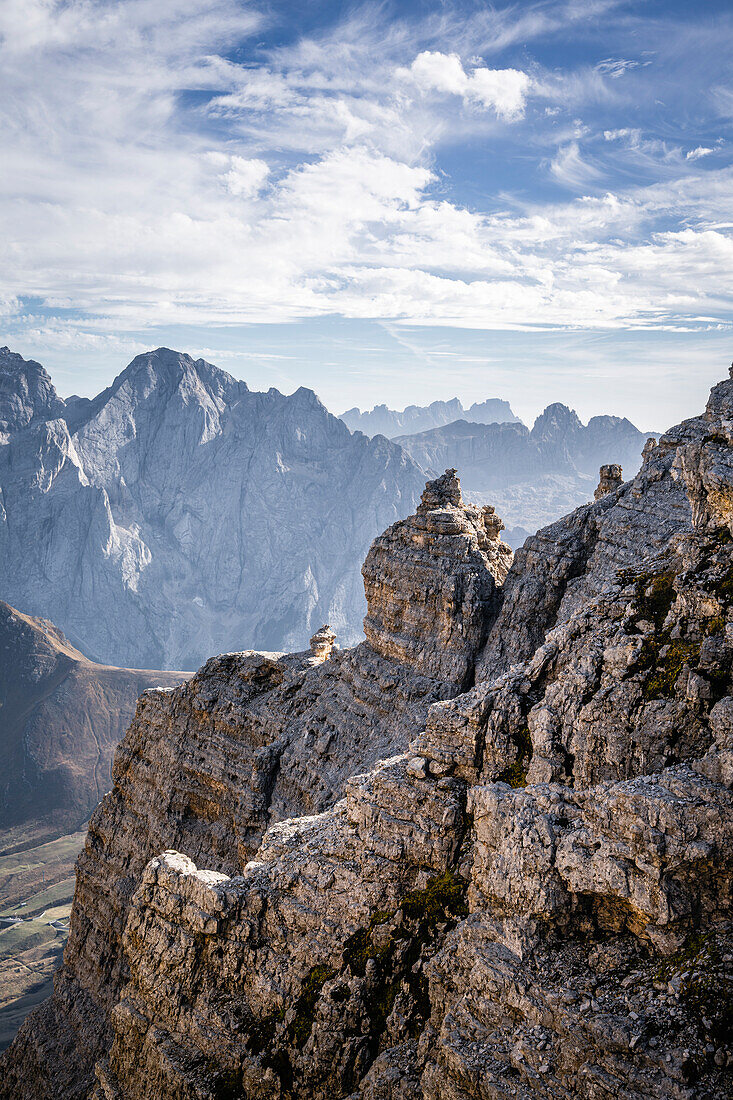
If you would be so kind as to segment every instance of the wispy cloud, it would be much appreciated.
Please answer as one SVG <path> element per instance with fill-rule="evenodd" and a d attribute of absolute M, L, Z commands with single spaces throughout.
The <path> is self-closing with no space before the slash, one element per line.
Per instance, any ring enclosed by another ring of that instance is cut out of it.
<path fill-rule="evenodd" d="M 0 137 L 6 160 L 0 183 L 0 227 L 6 250 L 0 276 L 0 310 L 20 327 L 64 342 L 83 329 L 91 343 L 120 339 L 136 345 L 145 331 L 164 324 L 228 325 L 284 322 L 333 314 L 405 324 L 508 330 L 538 327 L 669 328 L 729 323 L 733 308 L 729 286 L 733 177 L 717 133 L 725 131 L 726 85 L 721 73 L 693 73 L 697 110 L 706 117 L 700 129 L 657 122 L 680 80 L 679 46 L 656 35 L 653 65 L 641 48 L 647 40 L 643 20 L 615 19 L 616 3 L 546 3 L 467 11 L 449 5 L 412 21 L 385 5 L 367 5 L 330 24 L 283 42 L 278 36 L 278 9 L 225 0 L 133 0 L 112 4 L 96 0 L 8 0 L 0 11 Z M 578 28 L 585 53 L 571 67 L 557 68 L 551 46 Z M 733 44 L 733 28 L 718 26 L 718 45 Z M 594 55 L 586 45 L 604 19 Z M 28 298 L 42 305 L 23 313 Z"/>

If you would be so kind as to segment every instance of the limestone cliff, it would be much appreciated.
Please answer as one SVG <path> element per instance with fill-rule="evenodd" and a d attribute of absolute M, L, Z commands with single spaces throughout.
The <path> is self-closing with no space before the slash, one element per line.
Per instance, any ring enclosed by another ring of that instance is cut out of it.
<path fill-rule="evenodd" d="M 138 356 L 94 400 L 59 401 L 42 366 L 0 349 L 0 599 L 56 623 L 73 642 L 99 661 L 134 667 L 194 669 L 213 652 L 251 646 L 265 649 L 304 646 L 315 627 L 327 619 L 346 643 L 360 639 L 364 607 L 359 569 L 374 535 L 413 509 L 425 478 L 412 460 L 390 441 L 354 435 L 305 388 L 287 397 L 274 389 L 259 394 L 204 360 L 162 348 Z"/>
<path fill-rule="evenodd" d="M 188 686 L 144 696 L 115 764 L 115 787 L 96 811 L 80 866 L 70 940 L 52 1000 L 28 1021 L 4 1060 L 2 1095 L 91 1097 L 95 1100 L 270 1098 L 377 1100 L 460 1100 L 539 1097 L 709 1100 L 731 1094 L 733 839 L 733 379 L 716 386 L 704 415 L 676 427 L 646 452 L 640 474 L 529 541 L 507 574 L 494 515 L 462 506 L 453 472 L 428 487 L 417 515 L 378 539 L 365 566 L 369 641 L 353 651 L 324 653 L 323 636 L 305 656 L 232 655 L 211 661 Z"/>

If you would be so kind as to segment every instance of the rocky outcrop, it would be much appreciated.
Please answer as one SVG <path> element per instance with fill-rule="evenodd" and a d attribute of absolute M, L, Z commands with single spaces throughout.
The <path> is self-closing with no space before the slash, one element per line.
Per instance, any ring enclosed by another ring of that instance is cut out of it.
<path fill-rule="evenodd" d="M 410 458 L 387 440 L 353 436 L 341 421 L 330 415 L 311 391 L 251 393 L 245 385 L 210 364 L 165 348 L 136 357 L 107 390 L 91 401 L 58 402 L 44 369 L 9 353 L 0 359 L 0 385 L 28 395 L 18 407 L 11 400 L 15 430 L 0 437 L 0 596 L 29 613 L 49 618 L 96 659 L 124 666 L 196 669 L 211 653 L 254 646 L 263 649 L 302 648 L 319 623 L 330 621 L 346 645 L 360 639 L 364 602 L 359 569 L 374 535 L 413 509 L 425 479 Z M 0 420 L 7 402 L 0 387 Z"/>
<path fill-rule="evenodd" d="M 491 398 L 465 409 L 458 399 L 454 398 L 448 401 L 436 401 L 425 407 L 411 405 L 400 411 L 392 410 L 383 404 L 375 406 L 372 410 L 362 412 L 357 406 L 339 415 L 352 431 L 360 431 L 371 437 L 381 434 L 391 439 L 404 433 L 422 432 L 463 419 L 479 424 L 508 423 L 520 423 L 507 402 L 501 399 Z"/>
<path fill-rule="evenodd" d="M 484 510 L 463 503 L 456 471 L 450 468 L 441 478 L 428 482 L 415 516 L 395 524 L 373 542 L 362 571 L 368 607 L 363 629 L 373 650 L 382 656 L 404 662 L 428 676 L 446 681 L 457 688 L 465 688 L 472 676 L 476 655 L 484 641 L 493 610 L 498 609 L 497 586 L 503 583 L 512 560 L 511 550 L 500 541 L 501 522 L 497 523 L 492 509 Z"/>
<path fill-rule="evenodd" d="M 211 659 L 189 683 L 172 692 L 146 692 L 139 701 L 136 717 L 115 759 L 114 787 L 92 818 L 88 843 L 81 856 L 66 967 L 57 978 L 54 997 L 21 1033 L 9 1058 L 20 1067 L 15 1084 L 27 1077 L 39 1089 L 84 1097 L 95 1059 L 109 1042 L 110 1014 L 130 972 L 122 942 L 133 889 L 149 858 L 165 848 L 179 848 L 219 873 L 236 874 L 254 856 L 269 824 L 296 815 L 323 813 L 342 796 L 346 781 L 356 772 L 404 750 L 424 726 L 429 703 L 456 694 L 483 639 L 486 625 L 479 626 L 511 561 L 511 552 L 498 541 L 500 523 L 493 514 L 462 503 L 459 482 L 452 471 L 426 489 L 418 515 L 391 529 L 391 550 L 380 549 L 381 560 L 392 579 L 391 595 L 406 621 L 391 620 L 400 637 L 419 627 L 421 643 L 395 651 L 375 627 L 373 640 L 350 650 L 333 649 L 334 632 L 323 626 L 313 638 L 310 652 L 286 655 L 246 652 Z M 459 653 L 449 664 L 442 656 L 450 609 L 467 631 Z M 423 614 L 417 623 L 409 606 L 418 567 Z M 37 1050 L 38 1036 L 53 1033 L 56 1050 L 52 1059 Z M 370 618 L 379 623 L 379 593 L 366 582 Z M 78 1049 L 77 1076 L 72 1080 L 63 1050 Z M 481 569 L 479 582 L 469 581 L 474 570 Z"/>
<path fill-rule="evenodd" d="M 98 665 L 85 658 L 50 622 L 34 619 L 0 602 L 0 752 L 4 764 L 0 785 L 0 843 L 4 851 L 36 844 L 79 829 L 111 784 L 112 755 L 133 716 L 138 695 L 152 686 L 173 687 L 187 677 L 185 673 L 124 669 Z"/>
<path fill-rule="evenodd" d="M 91 1096 L 96 1100 L 267 1098 L 307 1100 L 454 1100 L 547 1097 L 707 1100 L 730 1094 L 733 870 L 733 526 L 730 509 L 733 381 L 715 387 L 705 415 L 677 426 L 648 451 L 638 476 L 530 540 L 503 581 L 500 607 L 486 573 L 500 580 L 494 517 L 460 505 L 452 472 L 428 487 L 418 516 L 396 527 L 365 568 L 375 643 L 406 637 L 399 662 L 366 644 L 316 663 L 312 656 L 233 655 L 210 662 L 188 686 L 145 696 L 115 763 L 115 786 L 95 815 L 80 866 L 71 937 L 52 1002 L 28 1021 L 4 1060 L 3 1096 Z M 447 573 L 455 574 L 455 615 L 469 637 L 463 650 L 458 629 L 448 647 L 474 656 L 469 691 L 439 678 L 453 671 L 419 631 L 442 637 Z M 304 729 L 327 740 L 337 778 L 328 792 L 313 785 L 332 765 L 308 766 Z M 379 554 L 400 612 L 393 621 L 377 582 Z M 416 581 L 414 618 L 404 593 Z M 419 540 L 448 555 L 440 565 Z M 486 642 L 474 626 L 483 605 Z M 370 762 L 372 738 L 382 743 Z"/>
<path fill-rule="evenodd" d="M 621 486 L 623 479 L 623 474 L 622 467 L 617 464 L 607 464 L 600 467 L 599 476 L 599 484 L 594 493 L 594 499 L 597 500 L 609 493 L 613 492 Z"/>
<path fill-rule="evenodd" d="M 310 646 L 314 659 L 320 662 L 329 659 L 335 643 L 336 636 L 328 624 L 324 624 L 310 639 Z"/>

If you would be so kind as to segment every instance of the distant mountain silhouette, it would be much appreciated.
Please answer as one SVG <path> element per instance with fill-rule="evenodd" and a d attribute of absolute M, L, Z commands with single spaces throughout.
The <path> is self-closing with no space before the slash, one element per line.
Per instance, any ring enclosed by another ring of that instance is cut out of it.
<path fill-rule="evenodd" d="M 475 403 L 468 409 L 464 409 L 457 397 L 447 401 L 436 401 L 425 407 L 411 405 L 400 411 L 391 410 L 384 404 L 375 406 L 372 410 L 362 412 L 355 407 L 341 414 L 341 418 L 353 432 L 357 430 L 371 437 L 381 434 L 391 438 L 408 433 L 412 434 L 448 424 L 461 419 L 481 424 L 502 423 L 520 423 L 507 402 L 500 399 L 490 398 L 480 403 Z"/>
<path fill-rule="evenodd" d="M 451 466 L 459 470 L 463 490 L 474 500 L 493 504 L 506 524 L 508 541 L 516 548 L 527 534 L 590 499 L 597 482 L 600 464 L 619 463 L 627 480 L 636 473 L 641 463 L 641 452 L 648 436 L 627 420 L 612 416 L 595 416 L 584 426 L 574 411 L 560 403 L 549 405 L 537 419 L 531 431 L 523 423 L 482 425 L 462 420 L 421 433 L 398 436 L 395 440 L 428 472 L 435 473 Z"/>

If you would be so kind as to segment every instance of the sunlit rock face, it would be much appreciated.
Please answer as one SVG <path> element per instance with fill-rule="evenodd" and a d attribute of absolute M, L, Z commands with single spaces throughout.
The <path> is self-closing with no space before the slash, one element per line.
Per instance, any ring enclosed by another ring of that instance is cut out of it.
<path fill-rule="evenodd" d="M 413 509 L 425 480 L 413 462 L 388 440 L 354 436 L 305 388 L 287 398 L 275 390 L 257 394 L 212 365 L 166 349 L 138 356 L 95 400 L 58 401 L 44 369 L 10 354 L 0 356 L 0 417 L 13 431 L 0 430 L 0 597 L 30 613 L 48 617 L 96 659 L 134 667 L 195 668 L 211 653 L 249 647 L 276 649 L 303 646 L 320 623 L 330 622 L 345 645 L 360 638 L 364 604 L 359 568 L 374 534 Z"/>
<path fill-rule="evenodd" d="M 0 440 L 8 433 L 27 426 L 34 421 L 58 417 L 64 414 L 65 402 L 59 398 L 48 374 L 40 364 L 31 360 L 25 360 L 6 346 L 0 349 Z"/>
<path fill-rule="evenodd" d="M 492 608 L 498 607 L 497 588 L 504 581 L 512 559 L 512 551 L 498 538 L 501 527 L 491 510 L 464 504 L 456 471 L 451 469 L 438 479 L 428 482 L 416 514 L 393 525 L 373 542 L 362 571 L 369 610 L 364 625 L 367 639 L 376 653 L 405 662 L 426 674 L 465 687 L 477 653 L 485 640 Z"/>
<path fill-rule="evenodd" d="M 64 1096 L 105 1100 L 257 1098 L 263 1100 L 497 1100 L 504 1097 L 709 1100 L 731 1094 L 730 1002 L 733 985 L 733 535 L 729 515 L 732 379 L 715 388 L 705 414 L 671 429 L 645 455 L 640 474 L 527 541 L 504 578 L 496 515 L 463 506 L 454 470 L 428 485 L 416 514 L 377 540 L 364 568 L 373 640 L 349 649 L 281 655 L 241 653 L 214 659 L 180 689 L 146 694 L 115 761 L 114 787 L 95 813 L 81 860 L 68 951 L 51 1000 L 28 1020 L 4 1059 L 0 1095 L 29 1100 Z M 444 644 L 456 666 L 438 652 L 450 614 L 457 625 Z"/>

